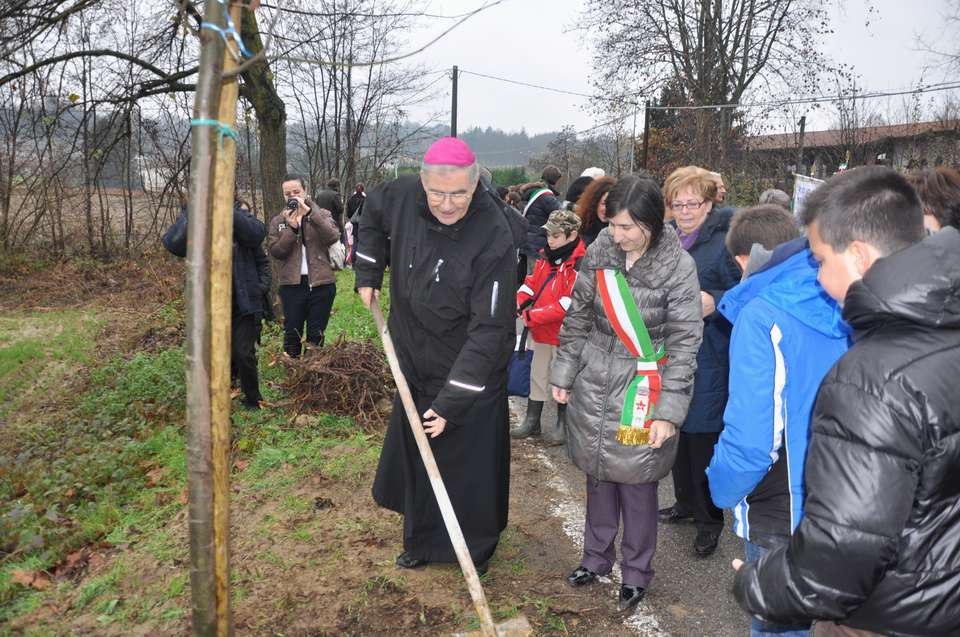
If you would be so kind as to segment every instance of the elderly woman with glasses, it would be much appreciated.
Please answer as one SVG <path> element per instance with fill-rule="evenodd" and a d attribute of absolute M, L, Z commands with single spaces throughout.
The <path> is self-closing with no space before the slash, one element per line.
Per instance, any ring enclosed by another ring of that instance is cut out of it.
<path fill-rule="evenodd" d="M 712 503 L 705 472 L 723 426 L 723 413 L 727 399 L 728 351 L 732 326 L 716 309 L 724 293 L 738 283 L 741 277 L 740 269 L 725 248 L 725 239 L 733 212 L 729 209 L 714 209 L 718 185 L 713 174 L 695 165 L 676 169 L 665 181 L 663 191 L 665 204 L 672 218 L 671 224 L 683 247 L 695 260 L 700 285 L 703 320 L 703 341 L 697 357 L 697 368 L 691 404 L 680 433 L 677 457 L 672 471 L 676 504 L 660 511 L 660 520 L 669 523 L 693 523 L 698 527 L 693 549 L 699 557 L 707 557 L 716 550 L 723 527 L 723 512 Z"/>

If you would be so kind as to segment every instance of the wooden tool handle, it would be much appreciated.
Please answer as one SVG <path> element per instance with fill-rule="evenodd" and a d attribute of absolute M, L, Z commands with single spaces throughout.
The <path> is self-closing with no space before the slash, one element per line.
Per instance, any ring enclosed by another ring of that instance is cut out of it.
<path fill-rule="evenodd" d="M 400 368 L 398 357 L 377 299 L 373 298 L 370 308 L 376 325 L 382 340 L 385 353 L 418 448 L 435 495 L 447 530 L 452 542 L 470 594 L 479 617 L 482 637 L 496 637 L 497 631 L 475 567 L 464 538 L 423 427 L 422 422 L 408 385 Z"/>

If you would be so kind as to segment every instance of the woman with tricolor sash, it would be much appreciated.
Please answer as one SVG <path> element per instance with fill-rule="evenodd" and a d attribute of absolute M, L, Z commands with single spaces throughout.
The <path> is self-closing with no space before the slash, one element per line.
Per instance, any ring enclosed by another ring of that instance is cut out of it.
<path fill-rule="evenodd" d="M 620 607 L 621 612 L 639 604 L 653 575 L 652 558 L 657 544 L 657 482 L 670 471 L 677 449 L 677 432 L 685 419 L 692 392 L 697 353 L 702 339 L 702 311 L 695 263 L 681 247 L 675 232 L 664 232 L 664 203 L 659 186 L 650 179 L 631 176 L 620 179 L 607 196 L 608 225 L 587 251 L 559 337 L 560 345 L 550 371 L 555 400 L 567 404 L 568 450 L 573 461 L 587 475 L 587 510 L 582 563 L 566 578 L 572 586 L 586 585 L 611 572 L 616 556 L 615 541 L 623 518 Z"/>

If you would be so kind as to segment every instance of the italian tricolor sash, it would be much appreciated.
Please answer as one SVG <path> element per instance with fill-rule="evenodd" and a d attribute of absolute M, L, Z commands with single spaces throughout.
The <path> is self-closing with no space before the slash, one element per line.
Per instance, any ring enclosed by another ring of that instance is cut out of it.
<path fill-rule="evenodd" d="M 626 348 L 637 359 L 636 375 L 627 388 L 617 438 L 620 443 L 627 445 L 640 445 L 648 442 L 650 424 L 654 418 L 655 410 L 662 387 L 659 366 L 666 358 L 663 347 L 655 350 L 644 322 L 624 276 L 617 269 L 598 270 L 597 279 L 598 288 L 605 313 L 614 330 Z"/>

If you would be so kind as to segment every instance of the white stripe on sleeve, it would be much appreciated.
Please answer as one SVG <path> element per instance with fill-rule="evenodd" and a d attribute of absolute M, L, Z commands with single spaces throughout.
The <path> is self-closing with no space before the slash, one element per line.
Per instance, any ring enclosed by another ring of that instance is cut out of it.
<path fill-rule="evenodd" d="M 357 251 L 355 255 L 369 262 L 373 263 L 377 263 L 376 259 L 364 254 Z"/>
<path fill-rule="evenodd" d="M 485 390 L 485 386 L 478 386 L 451 379 L 447 382 L 453 386 L 471 391 L 478 392 L 482 392 Z"/>

